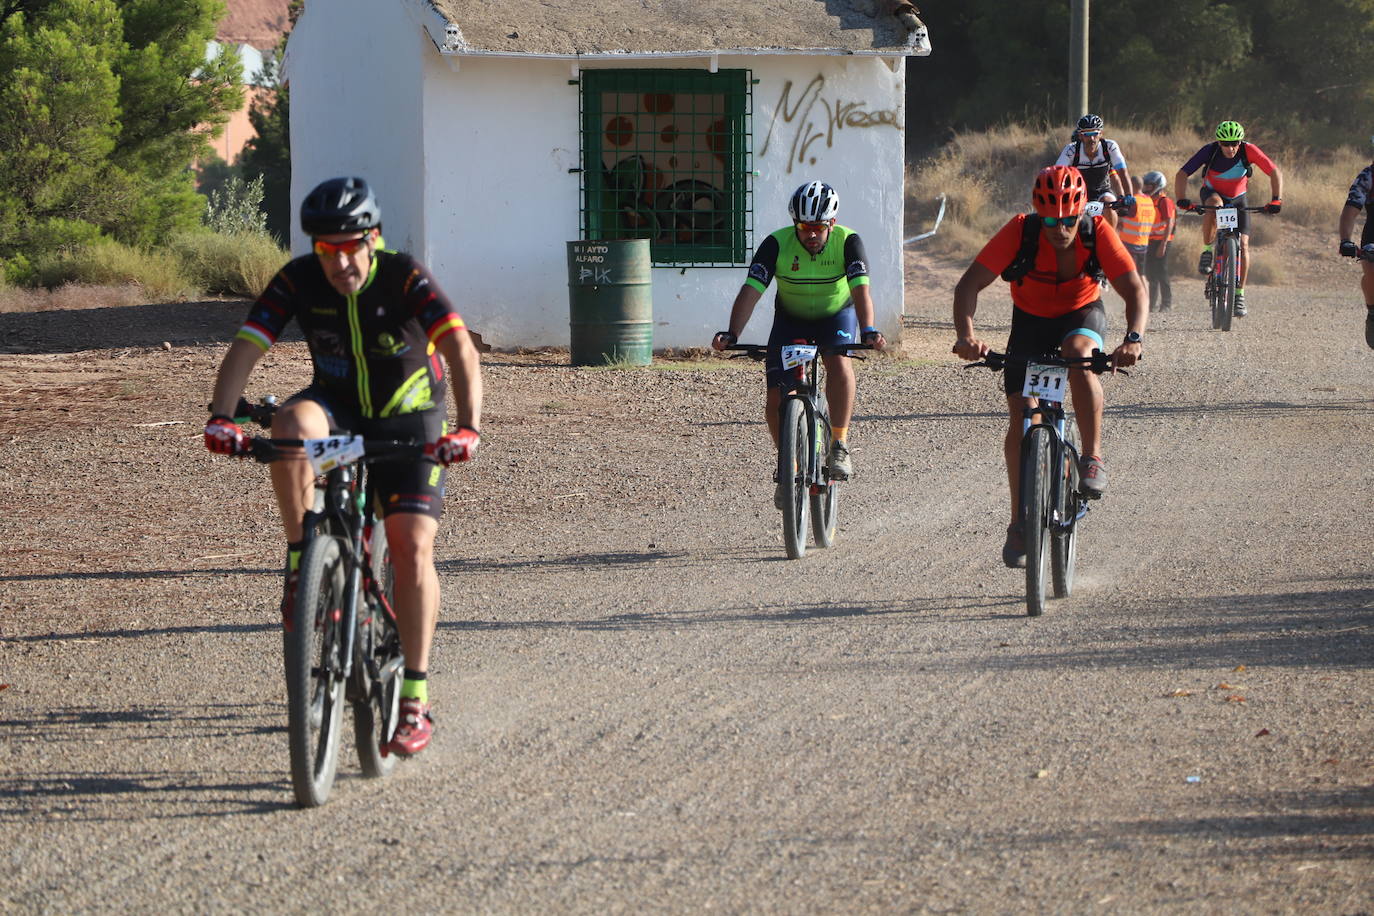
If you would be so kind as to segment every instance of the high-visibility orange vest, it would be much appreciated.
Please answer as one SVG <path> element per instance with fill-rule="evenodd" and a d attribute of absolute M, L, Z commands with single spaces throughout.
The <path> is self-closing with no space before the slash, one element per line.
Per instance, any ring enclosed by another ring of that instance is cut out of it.
<path fill-rule="evenodd" d="M 1173 201 L 1161 192 L 1153 198 L 1156 205 L 1156 219 L 1151 231 L 1150 237 L 1152 242 L 1159 241 L 1172 241 L 1174 237 L 1174 232 L 1169 225 L 1176 212 L 1176 207 Z"/>
<path fill-rule="evenodd" d="M 1118 235 L 1124 244 L 1131 245 L 1144 246 L 1148 244 L 1156 213 L 1153 201 L 1149 196 L 1137 193 L 1134 197 L 1136 204 L 1136 210 L 1133 216 L 1122 214 L 1117 230 Z"/>

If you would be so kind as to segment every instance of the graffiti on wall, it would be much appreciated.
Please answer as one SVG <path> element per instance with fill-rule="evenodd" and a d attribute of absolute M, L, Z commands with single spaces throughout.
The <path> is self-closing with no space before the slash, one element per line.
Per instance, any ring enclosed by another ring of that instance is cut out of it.
<path fill-rule="evenodd" d="M 900 109 L 870 109 L 865 102 L 825 98 L 825 76 L 817 74 L 792 104 L 793 81 L 789 80 L 783 86 L 760 156 L 766 156 L 775 132 L 784 135 L 791 124 L 787 170 L 789 174 L 795 165 L 815 165 L 818 159 L 812 146 L 823 139 L 825 148 L 832 148 L 837 133 L 846 128 L 861 129 L 884 127 L 899 128 Z"/>

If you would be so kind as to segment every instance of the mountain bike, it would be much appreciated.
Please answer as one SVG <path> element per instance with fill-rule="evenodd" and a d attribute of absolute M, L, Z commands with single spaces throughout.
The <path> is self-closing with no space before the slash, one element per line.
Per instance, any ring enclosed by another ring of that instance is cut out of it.
<path fill-rule="evenodd" d="M 816 547 L 826 548 L 833 544 L 837 531 L 838 479 L 831 479 L 828 462 L 832 436 L 827 404 L 821 395 L 824 373 L 820 346 L 799 340 L 780 349 L 784 376 L 783 393 L 779 411 L 779 427 L 777 481 L 789 485 L 789 495 L 782 508 L 784 542 L 788 558 L 799 560 L 806 552 L 808 521 Z M 768 347 L 755 344 L 734 344 L 725 348 L 756 360 L 764 360 Z M 847 344 L 826 348 L 828 352 L 846 353 L 873 348 L 867 344 Z"/>
<path fill-rule="evenodd" d="M 393 604 L 394 575 L 384 526 L 378 516 L 366 468 L 369 463 L 425 457 L 425 443 L 365 439 L 342 432 L 319 440 L 252 438 L 250 456 L 263 463 L 304 455 L 317 475 L 314 505 L 303 517 L 304 544 L 300 559 L 291 626 L 284 634 L 284 656 L 288 703 L 288 739 L 293 789 L 299 807 L 316 807 L 327 802 L 337 770 L 343 704 L 352 705 L 355 743 L 362 772 L 368 778 L 384 778 L 395 766 L 396 758 L 382 750 L 397 730 L 404 660 Z M 251 420 L 267 428 L 277 407 L 272 398 L 255 405 L 240 399 L 235 421 Z"/>
<path fill-rule="evenodd" d="M 1205 282 L 1205 296 L 1210 306 L 1213 329 L 1230 331 L 1235 310 L 1236 291 L 1239 279 L 1240 253 L 1240 237 L 1238 213 L 1242 208 L 1247 212 L 1266 212 L 1265 206 L 1237 208 L 1233 206 L 1197 204 L 1187 211 L 1201 216 L 1204 211 L 1215 211 L 1217 230 L 1213 249 L 1214 253 L 1212 265 Z"/>
<path fill-rule="evenodd" d="M 1040 616 L 1045 608 L 1048 570 L 1052 579 L 1053 598 L 1064 598 L 1071 595 L 1076 567 L 1077 525 L 1090 509 L 1089 500 L 1081 493 L 1077 428 L 1062 406 L 1068 387 L 1069 367 L 1082 366 L 1097 374 L 1113 369 L 1112 356 L 1097 350 L 1089 357 L 1066 357 L 1056 354 L 1028 357 L 989 352 L 966 368 L 1004 369 L 1008 364 L 1024 364 L 1027 372 L 1022 396 L 1037 399 L 1038 404 L 1024 408 L 1023 431 L 1020 452 L 1020 515 L 1026 552 L 1026 592 L 1028 616 Z"/>

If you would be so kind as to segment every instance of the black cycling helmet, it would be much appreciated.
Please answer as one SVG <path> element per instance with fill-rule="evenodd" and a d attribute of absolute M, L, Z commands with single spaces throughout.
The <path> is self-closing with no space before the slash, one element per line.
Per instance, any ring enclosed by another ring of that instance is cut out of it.
<path fill-rule="evenodd" d="M 1089 113 L 1081 117 L 1077 123 L 1077 131 L 1090 130 L 1102 130 L 1104 126 L 1104 122 L 1102 118 L 1095 114 Z"/>
<path fill-rule="evenodd" d="M 302 230 L 311 236 L 316 236 L 369 230 L 381 226 L 380 208 L 368 183 L 360 177 L 341 177 L 327 180 L 315 187 L 302 201 L 300 215 Z"/>

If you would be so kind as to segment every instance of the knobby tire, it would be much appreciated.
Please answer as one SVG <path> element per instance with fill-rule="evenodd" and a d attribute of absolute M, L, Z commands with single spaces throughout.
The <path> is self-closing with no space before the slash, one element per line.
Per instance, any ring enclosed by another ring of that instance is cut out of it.
<path fill-rule="evenodd" d="M 1221 254 L 1223 261 L 1220 283 L 1223 299 L 1221 311 L 1221 330 L 1230 332 L 1235 311 L 1235 301 L 1238 278 L 1238 247 L 1235 237 L 1227 236 L 1223 241 Z"/>
<path fill-rule="evenodd" d="M 1051 463 L 1050 430 L 1041 426 L 1033 426 L 1027 433 L 1023 446 L 1020 480 L 1023 530 L 1026 550 L 1026 584 L 1027 612 L 1029 616 L 1040 616 L 1044 610 L 1050 549 Z"/>
<path fill-rule="evenodd" d="M 1076 566 L 1077 538 L 1076 520 L 1081 498 L 1078 493 L 1079 477 L 1076 454 L 1078 441 L 1076 424 L 1070 416 L 1065 422 L 1065 438 L 1072 449 L 1066 446 L 1063 450 L 1064 458 L 1062 473 L 1056 504 L 1058 523 L 1052 537 L 1051 562 L 1053 592 L 1055 599 L 1071 596 Z"/>
<path fill-rule="evenodd" d="M 327 802 L 337 770 L 344 691 L 341 624 L 335 612 L 341 608 L 344 588 L 344 572 L 339 543 L 335 538 L 323 535 L 314 537 L 301 555 L 292 629 L 285 639 L 285 669 L 288 704 L 288 734 L 293 791 L 299 807 L 317 807 Z"/>
<path fill-rule="evenodd" d="M 393 770 L 398 759 L 396 755 L 383 755 L 380 748 L 390 741 L 398 724 L 400 692 L 404 667 L 396 665 L 393 660 L 401 656 L 399 637 L 394 623 L 384 610 L 367 602 L 365 613 L 360 614 L 358 644 L 367 657 L 355 666 L 359 679 L 365 682 L 366 694 L 356 700 L 353 707 L 355 744 L 362 772 L 366 778 L 383 778 Z M 370 545 L 370 574 L 387 600 L 394 607 L 394 575 L 383 520 L 374 521 Z M 387 669 L 382 681 L 373 680 L 371 671 Z"/>
<path fill-rule="evenodd" d="M 810 494 L 811 523 L 815 544 L 818 548 L 827 548 L 833 545 L 837 529 L 838 485 L 836 481 L 830 480 L 826 474 L 821 474 L 822 482 L 820 492 Z M 818 416 L 816 420 L 816 431 L 819 456 L 824 456 L 822 460 L 828 460 L 831 441 L 829 422 Z"/>
<path fill-rule="evenodd" d="M 790 486 L 789 495 L 782 509 L 784 541 L 787 555 L 790 559 L 800 559 L 806 551 L 809 503 L 808 466 L 812 440 L 804 402 L 798 398 L 786 398 L 783 403 L 779 430 L 778 481 Z"/>

